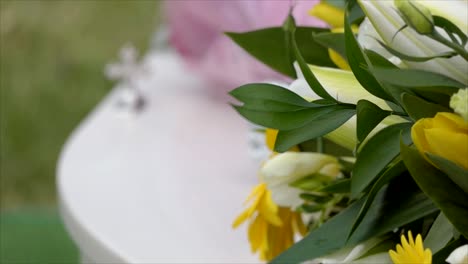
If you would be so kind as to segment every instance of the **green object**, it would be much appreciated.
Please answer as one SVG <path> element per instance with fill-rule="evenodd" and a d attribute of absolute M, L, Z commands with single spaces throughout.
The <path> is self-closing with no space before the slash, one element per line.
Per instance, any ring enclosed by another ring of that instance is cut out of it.
<path fill-rule="evenodd" d="M 370 72 L 365 68 L 369 68 L 370 63 L 366 55 L 361 48 L 355 37 L 350 24 L 349 12 L 345 12 L 345 30 L 346 52 L 348 62 L 351 69 L 356 78 L 359 82 L 367 91 L 376 96 L 385 100 L 393 101 L 391 97 L 385 91 L 380 84 Z"/>
<path fill-rule="evenodd" d="M 439 112 L 452 112 L 452 110 L 441 105 L 429 102 L 417 96 L 412 95 L 408 93 L 402 93 L 402 102 L 405 109 L 409 116 L 415 121 L 416 121 L 422 118 L 431 118 L 435 116 Z"/>
<path fill-rule="evenodd" d="M 451 161 L 439 156 L 430 153 L 426 153 L 427 157 L 442 171 L 447 174 L 448 177 L 461 188 L 464 192 L 468 194 L 468 171 Z"/>
<path fill-rule="evenodd" d="M 346 52 L 345 42 L 345 38 L 344 33 L 332 33 L 326 32 L 328 33 L 323 33 L 313 34 L 314 40 L 325 47 L 330 48 L 337 52 L 339 54 L 347 61 Z"/>
<path fill-rule="evenodd" d="M 353 197 L 358 197 L 360 193 L 374 181 L 382 170 L 399 154 L 400 149 L 399 144 L 401 133 L 406 142 L 411 142 L 411 123 L 401 123 L 387 127 L 380 131 L 372 137 L 369 140 L 362 148 L 358 156 L 353 170 L 353 174 L 351 182 L 351 192 Z"/>
<path fill-rule="evenodd" d="M 226 33 L 234 42 L 250 54 L 260 61 L 277 71 L 293 78 L 296 78 L 296 73 L 293 66 L 294 58 L 290 50 L 289 44 L 286 40 L 286 33 L 284 29 L 280 27 L 276 27 L 241 33 L 230 32 Z M 313 40 L 312 33 L 329 32 L 328 29 L 308 27 L 298 27 L 296 31 L 296 36 L 301 53 L 307 61 L 312 61 L 317 65 L 330 67 L 334 67 L 334 63 L 330 59 L 328 55 L 327 49 Z"/>
<path fill-rule="evenodd" d="M 444 214 L 459 232 L 466 238 L 468 238 L 468 215 L 468 194 L 466 193 L 446 175 L 445 175 L 426 161 L 424 159 L 415 148 L 409 147 L 402 142 L 401 143 L 401 154 L 404 161 L 413 178 L 424 193 L 433 200 L 436 205 L 441 209 Z"/>
<path fill-rule="evenodd" d="M 85 117 L 107 93 L 113 84 L 105 78 L 103 71 L 106 63 L 116 60 L 120 48 L 127 42 L 132 42 L 140 51 L 144 52 L 156 27 L 158 1 L 123 1 L 117 0 L 95 1 L 46 1 L 24 0 L 18 1 L 0 0 L 0 133 L 1 137 L 0 188 L 0 205 L 2 210 L 28 206 L 53 206 L 56 196 L 55 177 L 57 160 L 63 145 L 70 134 Z"/>
<path fill-rule="evenodd" d="M 416 2 L 409 0 L 395 0 L 394 3 L 404 21 L 412 28 L 421 34 L 429 34 L 433 32 L 434 28 L 434 23 L 433 18 L 431 13 L 428 9 L 421 5 Z"/>
<path fill-rule="evenodd" d="M 324 88 L 312 72 L 308 65 L 306 60 L 302 55 L 299 48 L 298 43 L 297 30 L 294 19 L 290 13 L 287 21 L 290 21 L 288 31 L 286 37 L 289 41 L 291 45 L 292 50 L 294 57 L 298 64 L 303 74 L 306 81 L 312 90 L 319 96 L 324 99 L 330 100 L 336 102 L 335 98 L 330 95 Z"/>
<path fill-rule="evenodd" d="M 372 102 L 365 100 L 359 100 L 356 109 L 357 113 L 357 117 L 356 128 L 357 138 L 359 142 L 363 142 L 370 132 L 385 118 L 390 115 L 390 112 L 383 110 Z"/>
<path fill-rule="evenodd" d="M 302 142 L 322 136 L 323 136 L 338 128 L 355 115 L 356 111 L 348 106 L 342 105 L 332 105 L 325 108 L 321 114 L 317 116 L 308 123 L 302 127 L 290 130 L 280 130 L 278 133 L 277 140 L 275 146 L 275 150 L 279 152 L 284 152 L 288 150 L 292 147 Z M 320 125 L 317 124 L 321 121 Z"/>
<path fill-rule="evenodd" d="M 10 264 L 17 263 L 25 264 L 26 263 L 58 263 L 62 264 L 69 263 L 79 263 L 79 257 L 78 250 L 66 232 L 62 222 L 58 214 L 55 210 L 45 209 L 22 209 L 8 212 L 2 212 L 0 215 L 0 263 Z"/>
<path fill-rule="evenodd" d="M 346 237 L 351 228 L 351 224 L 358 214 L 363 204 L 365 197 L 354 203 L 339 214 L 333 217 L 318 228 L 309 233 L 306 237 L 292 246 L 286 251 L 276 258 L 270 263 L 298 263 L 320 257 L 347 246 L 352 246 L 367 239 L 384 234 L 396 228 L 412 222 L 425 216 L 432 214 L 438 210 L 427 196 L 420 192 L 414 190 L 414 185 L 404 189 L 394 185 L 384 187 L 377 195 L 361 225 L 356 230 L 347 242 Z"/>

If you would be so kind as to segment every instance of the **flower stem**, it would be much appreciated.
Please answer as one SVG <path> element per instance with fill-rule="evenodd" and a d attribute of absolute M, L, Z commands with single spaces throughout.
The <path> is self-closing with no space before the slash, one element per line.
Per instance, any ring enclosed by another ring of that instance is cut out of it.
<path fill-rule="evenodd" d="M 451 48 L 464 58 L 467 62 L 468 60 L 468 53 L 463 47 L 452 42 L 447 39 L 441 35 L 436 31 L 434 31 L 433 34 L 429 35 L 428 36 L 442 44 L 443 44 L 446 46 Z"/>

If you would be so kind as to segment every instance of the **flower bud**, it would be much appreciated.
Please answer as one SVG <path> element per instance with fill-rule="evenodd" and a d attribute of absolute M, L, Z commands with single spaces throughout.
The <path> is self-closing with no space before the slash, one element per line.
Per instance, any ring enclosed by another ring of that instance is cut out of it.
<path fill-rule="evenodd" d="M 434 118 L 423 118 L 418 120 L 412 127 L 411 136 L 416 147 L 419 151 L 428 161 L 432 163 L 426 156 L 425 153 L 436 155 L 451 161 L 468 170 L 468 147 L 468 123 L 464 121 L 461 117 L 455 114 L 446 112 L 438 112 Z"/>
<path fill-rule="evenodd" d="M 404 21 L 412 28 L 417 32 L 424 35 L 432 33 L 434 29 L 434 23 L 432 15 L 430 11 L 425 7 L 413 1 L 409 0 L 394 0 L 395 5 Z"/>
<path fill-rule="evenodd" d="M 467 122 L 468 122 L 468 87 L 464 89 L 461 89 L 456 93 L 451 96 L 450 102 L 450 106 L 454 111 L 454 112 L 458 114 Z"/>
<path fill-rule="evenodd" d="M 295 208 L 303 202 L 299 195 L 302 191 L 297 188 L 291 187 L 290 184 L 302 178 L 316 174 L 322 175 L 317 177 L 317 182 L 324 180 L 324 176 L 328 180 L 332 180 L 341 174 L 341 167 L 338 161 L 335 157 L 319 153 L 297 152 L 285 152 L 275 156 L 266 162 L 260 171 L 262 179 L 266 184 L 268 188 L 271 192 L 273 201 L 280 206 Z"/>
<path fill-rule="evenodd" d="M 468 263 L 468 244 L 466 244 L 464 245 L 459 247 L 452 252 L 446 260 L 446 262 L 447 262 L 451 264 L 459 264 Z"/>

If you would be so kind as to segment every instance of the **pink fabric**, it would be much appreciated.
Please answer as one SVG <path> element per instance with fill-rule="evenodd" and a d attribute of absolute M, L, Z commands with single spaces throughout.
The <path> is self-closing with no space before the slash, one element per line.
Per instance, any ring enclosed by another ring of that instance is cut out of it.
<path fill-rule="evenodd" d="M 275 79 L 285 79 L 285 77 L 275 72 L 256 60 L 244 51 L 222 33 L 226 31 L 243 32 L 262 28 L 282 25 L 288 13 L 291 3 L 295 4 L 294 16 L 298 25 L 325 26 L 325 23 L 308 15 L 307 11 L 315 5 L 320 0 L 297 1 L 279 0 L 168 0 L 165 4 L 165 10 L 168 20 L 170 35 L 170 43 L 183 57 L 189 66 L 206 80 L 217 92 L 223 93 L 245 83 Z"/>

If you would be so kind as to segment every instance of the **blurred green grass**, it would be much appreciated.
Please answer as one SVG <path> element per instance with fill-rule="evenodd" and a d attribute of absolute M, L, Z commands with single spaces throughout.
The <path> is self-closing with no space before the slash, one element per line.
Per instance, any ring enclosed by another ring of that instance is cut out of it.
<path fill-rule="evenodd" d="M 78 263 L 79 259 L 79 254 L 77 249 L 67 234 L 63 226 L 56 210 L 40 208 L 24 208 L 0 214 L 0 229 L 2 232 L 0 235 L 0 263 L 10 264 L 39 263 L 50 263 L 65 264 Z"/>
<path fill-rule="evenodd" d="M 130 41 L 141 50 L 147 50 L 157 23 L 158 1 L 120 1 L 116 0 L 94 1 L 86 0 L 52 1 L 0 0 L 0 120 L 1 124 L 0 203 L 2 210 L 34 206 L 53 206 L 56 200 L 55 181 L 55 166 L 61 148 L 67 137 L 86 115 L 112 87 L 112 83 L 106 80 L 103 74 L 105 64 L 115 59 L 121 46 Z"/>
<path fill-rule="evenodd" d="M 56 1 L 0 0 L 0 263 L 78 263 L 78 251 L 65 231 L 56 208 L 55 166 L 62 146 L 71 132 L 112 87 L 112 83 L 106 80 L 103 74 L 105 64 L 116 59 L 119 50 L 126 42 L 131 42 L 142 51 L 147 50 L 158 21 L 158 1 L 86 0 L 64 0 Z"/>

